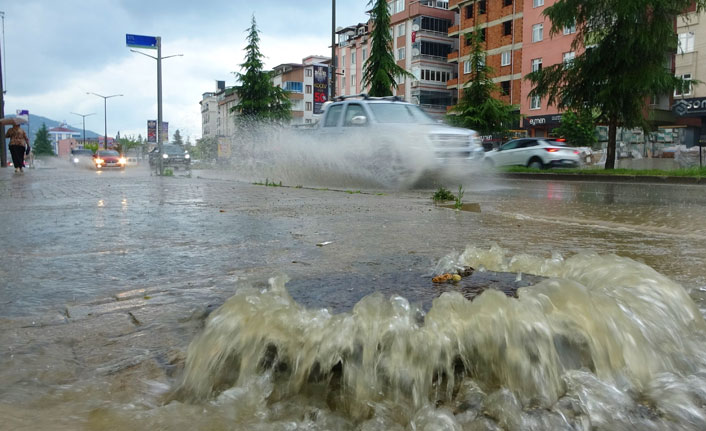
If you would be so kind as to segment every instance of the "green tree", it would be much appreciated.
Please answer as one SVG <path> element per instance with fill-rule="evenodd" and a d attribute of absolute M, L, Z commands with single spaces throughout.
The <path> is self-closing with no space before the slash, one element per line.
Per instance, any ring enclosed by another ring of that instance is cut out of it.
<path fill-rule="evenodd" d="M 54 156 L 55 154 L 52 145 L 51 145 L 49 133 L 45 123 L 43 123 L 41 127 L 37 132 L 35 137 L 33 150 L 35 155 L 49 155 Z"/>
<path fill-rule="evenodd" d="M 494 134 L 500 134 L 505 135 L 514 122 L 519 121 L 519 113 L 516 107 L 493 97 L 493 93 L 498 93 L 499 88 L 493 81 L 491 77 L 493 70 L 485 62 L 486 53 L 482 48 L 482 42 L 480 38 L 480 32 L 476 31 L 466 36 L 471 48 L 470 56 L 471 68 L 470 78 L 464 86 L 462 96 L 457 105 L 452 108 L 452 114 L 447 116 L 447 120 L 450 124 L 475 130 L 483 135 Z"/>
<path fill-rule="evenodd" d="M 291 102 L 288 97 L 288 92 L 279 87 L 272 84 L 271 79 L 271 73 L 263 70 L 263 55 L 259 49 L 260 38 L 254 15 L 251 21 L 251 26 L 248 30 L 245 62 L 240 65 L 244 73 L 236 73 L 239 83 L 235 90 L 239 99 L 238 104 L 231 109 L 239 114 L 246 121 L 285 121 L 291 119 Z"/>
<path fill-rule="evenodd" d="M 183 146 L 184 144 L 183 139 L 181 135 L 179 130 L 177 129 L 173 135 L 173 139 L 172 143 L 176 145 Z"/>
<path fill-rule="evenodd" d="M 123 154 L 128 153 L 131 149 L 136 148 L 140 148 L 142 144 L 139 137 L 136 139 L 132 135 L 127 137 L 121 137 L 118 141 L 118 150 Z"/>
<path fill-rule="evenodd" d="M 588 109 L 584 109 L 578 112 L 567 111 L 563 113 L 560 126 L 552 130 L 552 134 L 566 139 L 569 145 L 580 147 L 592 147 L 597 141 L 595 130 L 595 121 L 594 114 Z"/>
<path fill-rule="evenodd" d="M 390 31 L 391 23 L 387 0 L 369 0 L 368 6 L 372 5 L 371 16 L 373 23 L 373 30 L 371 36 L 370 56 L 365 60 L 362 80 L 363 86 L 370 86 L 369 95 L 377 97 L 389 96 L 393 94 L 392 90 L 397 88 L 396 76 L 403 76 L 414 77 L 395 62 L 392 50 L 392 35 Z"/>
<path fill-rule="evenodd" d="M 551 36 L 575 26 L 577 32 L 572 48 L 577 54 L 572 62 L 549 66 L 526 75 L 535 87 L 528 96 L 533 97 L 547 97 L 549 104 L 568 110 L 594 109 L 601 114 L 599 119 L 608 124 L 609 132 L 605 169 L 615 168 L 616 138 L 618 126 L 629 128 L 640 127 L 647 130 L 650 126 L 644 113 L 646 100 L 656 94 L 666 94 L 685 87 L 686 83 L 673 75 L 667 64 L 669 55 L 677 51 L 678 41 L 674 28 L 676 19 L 694 2 L 698 12 L 706 5 L 706 0 L 559 0 L 543 12 L 551 21 Z"/>
<path fill-rule="evenodd" d="M 218 153 L 218 141 L 214 138 L 206 138 L 196 139 L 196 144 L 193 148 L 192 152 L 195 158 L 206 161 L 211 161 L 217 159 Z"/>

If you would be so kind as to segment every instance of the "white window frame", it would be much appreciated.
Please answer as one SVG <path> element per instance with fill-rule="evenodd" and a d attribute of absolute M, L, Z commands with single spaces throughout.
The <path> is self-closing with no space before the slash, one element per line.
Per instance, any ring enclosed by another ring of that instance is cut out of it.
<path fill-rule="evenodd" d="M 401 12 L 405 10 L 405 0 L 397 0 L 396 11 L 397 13 Z"/>
<path fill-rule="evenodd" d="M 691 96 L 693 87 L 690 83 L 687 92 L 683 93 L 679 93 L 676 89 L 674 92 L 674 97 Z M 692 75 L 693 74 L 689 73 L 688 74 L 684 74 L 680 76 L 681 78 L 685 80 L 690 81 L 692 80 Z"/>
<path fill-rule="evenodd" d="M 542 62 L 543 64 L 542 58 L 535 58 L 537 59 L 532 59 L 531 64 L 531 68 L 532 72 L 535 72 L 541 69 L 542 67 Z"/>
<path fill-rule="evenodd" d="M 530 110 L 537 110 L 541 109 L 541 98 L 538 96 L 534 96 L 530 98 Z"/>
<path fill-rule="evenodd" d="M 566 35 L 572 34 L 576 33 L 576 22 L 569 27 L 564 27 L 563 30 L 563 34 Z"/>
<path fill-rule="evenodd" d="M 501 53 L 501 66 L 507 66 L 511 64 L 512 62 L 512 51 L 505 51 Z"/>
<path fill-rule="evenodd" d="M 404 23 L 397 25 L 397 37 L 405 36 L 406 32 L 406 24 Z"/>
<path fill-rule="evenodd" d="M 533 0 L 533 8 L 535 8 L 539 7 L 544 6 L 544 0 Z"/>
<path fill-rule="evenodd" d="M 362 49 L 362 57 L 361 61 L 364 63 L 366 59 L 367 49 L 368 48 L 364 47 Z"/>
<path fill-rule="evenodd" d="M 685 32 L 678 35 L 679 44 L 678 45 L 678 54 L 684 54 L 689 53 L 694 51 L 694 32 Z"/>
<path fill-rule="evenodd" d="M 350 75 L 350 86 L 352 91 L 355 91 L 357 81 L 355 72 Z"/>
<path fill-rule="evenodd" d="M 357 52 L 353 51 L 351 53 L 351 66 L 355 66 L 356 64 L 356 53 Z"/>
<path fill-rule="evenodd" d="M 403 47 L 397 49 L 397 54 L 398 60 L 404 60 L 405 58 L 405 47 Z"/>
<path fill-rule="evenodd" d="M 575 52 L 571 51 L 569 52 L 567 52 L 563 53 L 562 60 L 565 66 L 571 64 L 575 58 Z"/>
<path fill-rule="evenodd" d="M 539 23 L 532 26 L 532 42 L 539 42 L 543 40 L 543 23 Z"/>
<path fill-rule="evenodd" d="M 464 64 L 463 72 L 464 74 L 468 74 L 472 72 L 471 61 L 469 60 L 465 61 L 464 60 L 463 66 Z"/>

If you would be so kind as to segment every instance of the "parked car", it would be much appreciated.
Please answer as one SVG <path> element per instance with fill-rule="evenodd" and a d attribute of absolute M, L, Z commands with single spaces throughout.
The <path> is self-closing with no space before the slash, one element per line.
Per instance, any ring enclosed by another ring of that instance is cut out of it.
<path fill-rule="evenodd" d="M 69 157 L 71 165 L 75 167 L 83 166 L 87 167 L 89 166 L 93 167 L 94 165 L 92 158 L 93 156 L 93 151 L 89 149 L 72 149 Z"/>
<path fill-rule="evenodd" d="M 175 169 L 181 168 L 184 169 L 190 169 L 191 163 L 191 158 L 188 152 L 178 145 L 170 144 L 163 144 L 161 154 L 158 147 L 149 152 L 149 164 L 151 169 L 155 169 L 161 156 L 163 167 L 167 167 Z"/>
<path fill-rule="evenodd" d="M 99 150 L 93 156 L 93 162 L 96 170 L 110 167 L 114 167 L 124 169 L 126 165 L 126 159 L 122 156 L 115 150 Z"/>
<path fill-rule="evenodd" d="M 408 185 L 425 173 L 439 173 L 454 165 L 463 167 L 483 160 L 484 153 L 479 134 L 473 130 L 448 126 L 432 118 L 417 105 L 409 103 L 398 97 L 369 97 L 365 93 L 353 96 L 343 96 L 328 104 L 316 128 L 302 133 L 309 133 L 325 142 L 337 142 L 354 158 L 362 158 L 364 167 L 370 166 L 369 170 L 382 183 L 393 186 Z M 357 145 L 366 143 L 370 145 Z"/>
<path fill-rule="evenodd" d="M 569 147 L 562 141 L 550 138 L 520 138 L 509 141 L 498 148 L 485 154 L 485 164 L 490 167 L 510 166 L 515 165 L 542 169 L 552 167 L 578 167 L 580 163 L 580 152 L 575 148 Z"/>

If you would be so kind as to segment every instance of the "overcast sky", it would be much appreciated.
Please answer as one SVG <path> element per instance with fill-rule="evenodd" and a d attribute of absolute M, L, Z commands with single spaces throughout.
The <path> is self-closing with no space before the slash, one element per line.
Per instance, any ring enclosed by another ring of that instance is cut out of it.
<path fill-rule="evenodd" d="M 283 63 L 297 63 L 310 54 L 330 56 L 331 0 L 23 0 L 0 3 L 0 11 L 4 12 L 3 77 L 5 91 L 5 114 L 14 114 L 17 109 L 27 109 L 33 114 L 44 116 L 81 128 L 81 117 L 70 113 L 95 114 L 86 118 L 86 128 L 104 134 L 104 99 L 85 93 L 92 92 L 103 95 L 124 94 L 107 100 L 108 136 L 146 134 L 146 121 L 157 117 L 156 60 L 129 51 L 125 44 L 126 33 L 162 37 L 162 57 L 179 53 L 184 56 L 162 60 L 163 120 L 168 121 L 170 137 L 176 129 L 193 141 L 201 136 L 200 102 L 202 93 L 215 90 L 215 80 L 225 80 L 227 85 L 235 85 L 234 73 L 243 61 L 246 31 L 254 14 L 260 33 L 260 48 L 265 57 L 265 67 L 270 68 Z M 366 21 L 367 0 L 336 0 L 337 26 L 347 26 Z M 143 50 L 148 54 L 156 56 L 156 50 Z"/>

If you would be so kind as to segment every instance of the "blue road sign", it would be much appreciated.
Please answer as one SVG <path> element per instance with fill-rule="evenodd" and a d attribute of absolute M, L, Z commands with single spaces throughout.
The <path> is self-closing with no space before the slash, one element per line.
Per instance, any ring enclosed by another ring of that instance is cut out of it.
<path fill-rule="evenodd" d="M 140 35 L 126 34 L 126 45 L 130 47 L 141 48 L 153 49 L 157 49 L 157 37 L 151 36 Z"/>

